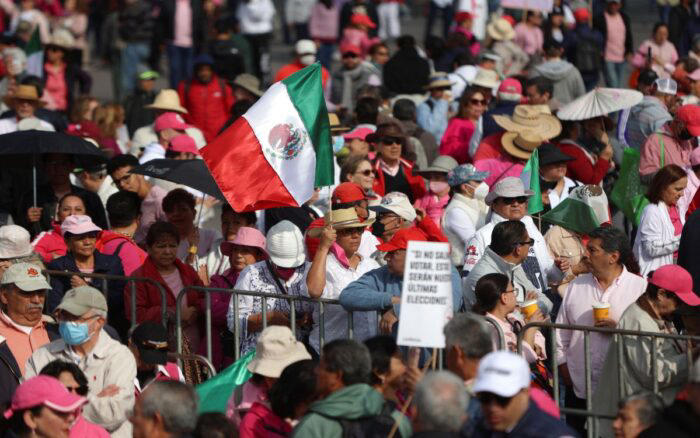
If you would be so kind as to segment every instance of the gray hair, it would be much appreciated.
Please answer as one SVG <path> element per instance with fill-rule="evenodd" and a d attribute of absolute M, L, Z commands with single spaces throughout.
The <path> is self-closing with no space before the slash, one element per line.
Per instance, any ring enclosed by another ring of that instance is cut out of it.
<path fill-rule="evenodd" d="M 663 412 L 664 406 L 663 400 L 657 395 L 649 391 L 641 391 L 632 394 L 620 400 L 618 407 L 621 409 L 630 403 L 637 402 L 636 407 L 636 413 L 640 423 L 646 426 L 651 426 L 655 424 Z"/>
<path fill-rule="evenodd" d="M 155 381 L 149 385 L 145 391 L 140 395 L 139 400 L 141 407 L 141 415 L 150 419 L 158 412 L 163 419 L 165 431 L 177 437 L 189 434 L 195 429 L 197 421 L 197 395 L 193 387 L 178 381 L 170 380 L 166 381 Z"/>
<path fill-rule="evenodd" d="M 458 346 L 468 358 L 476 359 L 480 359 L 493 350 L 493 342 L 491 332 L 484 318 L 478 315 L 471 313 L 458 313 L 446 324 L 443 330 L 444 331 L 446 348 L 454 346 Z"/>
<path fill-rule="evenodd" d="M 368 348 L 364 344 L 348 339 L 339 339 L 324 345 L 322 357 L 326 367 L 330 372 L 342 371 L 342 382 L 347 386 L 359 383 L 369 383 L 372 369 L 371 358 Z"/>
<path fill-rule="evenodd" d="M 454 374 L 448 371 L 428 372 L 416 387 L 414 399 L 417 410 L 417 420 L 423 430 L 446 432 L 458 432 L 464 422 L 469 398 L 463 381 Z"/>

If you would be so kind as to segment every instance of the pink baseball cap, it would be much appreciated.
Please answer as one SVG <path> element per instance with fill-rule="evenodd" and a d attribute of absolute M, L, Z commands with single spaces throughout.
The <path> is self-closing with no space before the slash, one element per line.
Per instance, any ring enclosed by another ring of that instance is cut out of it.
<path fill-rule="evenodd" d="M 340 45 L 340 50 L 341 54 L 352 53 L 359 56 L 362 52 L 359 46 L 355 44 L 349 43 L 344 43 Z"/>
<path fill-rule="evenodd" d="M 223 241 L 220 246 L 222 253 L 227 256 L 231 256 L 232 247 L 235 245 L 252 247 L 260 249 L 266 258 L 268 257 L 266 249 L 266 238 L 258 229 L 250 227 L 241 227 L 236 236 L 232 241 Z"/>
<path fill-rule="evenodd" d="M 155 121 L 154 128 L 155 132 L 159 132 L 166 129 L 174 129 L 179 131 L 183 131 L 189 127 L 185 122 L 181 115 L 174 112 L 166 112 L 159 116 Z"/>
<path fill-rule="evenodd" d="M 194 139 L 190 136 L 186 134 L 181 134 L 176 136 L 171 139 L 170 144 L 169 150 L 173 152 L 192 153 L 198 155 L 200 155 Z"/>
<path fill-rule="evenodd" d="M 676 294 L 680 300 L 690 306 L 696 306 L 700 305 L 700 297 L 693 292 L 693 279 L 687 270 L 677 265 L 663 265 L 654 271 L 652 276 L 649 280 L 650 283 L 658 287 L 672 292 Z"/>
<path fill-rule="evenodd" d="M 71 233 L 73 235 L 79 235 L 101 231 L 101 228 L 94 224 L 89 216 L 85 215 L 71 215 L 66 218 L 61 225 L 61 234 Z"/>
<path fill-rule="evenodd" d="M 370 133 L 376 132 L 372 129 L 367 127 L 360 127 L 355 129 L 343 135 L 343 138 L 346 140 L 358 139 L 365 140 L 367 135 L 372 134 Z"/>
<path fill-rule="evenodd" d="M 44 375 L 39 375 L 25 381 L 17 387 L 13 395 L 10 407 L 4 413 L 4 418 L 9 419 L 16 412 L 42 405 L 46 406 L 55 411 L 67 413 L 74 411 L 87 402 L 86 398 L 74 394 L 68 391 L 64 385 L 57 379 L 53 377 Z"/>
<path fill-rule="evenodd" d="M 522 95 L 522 86 L 520 82 L 516 79 L 512 78 L 505 78 L 501 83 L 498 89 L 498 93 L 518 94 Z"/>

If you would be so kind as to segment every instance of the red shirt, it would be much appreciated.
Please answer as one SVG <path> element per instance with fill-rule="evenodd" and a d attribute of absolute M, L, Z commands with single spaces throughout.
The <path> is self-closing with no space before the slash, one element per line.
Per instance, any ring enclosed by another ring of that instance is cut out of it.
<path fill-rule="evenodd" d="M 306 67 L 296 60 L 294 62 L 287 64 L 280 68 L 275 77 L 274 81 L 277 82 L 282 80 Z M 325 88 L 329 77 L 329 71 L 324 67 L 322 67 L 322 87 Z"/>

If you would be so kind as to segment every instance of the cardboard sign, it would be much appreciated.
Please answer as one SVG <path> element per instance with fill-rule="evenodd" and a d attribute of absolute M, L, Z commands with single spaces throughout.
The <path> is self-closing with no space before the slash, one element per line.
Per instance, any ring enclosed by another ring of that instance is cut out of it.
<path fill-rule="evenodd" d="M 451 262 L 448 243 L 409 241 L 407 250 L 402 289 L 397 344 L 405 346 L 444 348 L 445 343 L 443 328 L 453 314 L 451 271 Z"/>
<path fill-rule="evenodd" d="M 501 8 L 519 9 L 528 10 L 538 10 L 544 12 L 550 12 L 553 8 L 553 0 L 501 0 Z"/>

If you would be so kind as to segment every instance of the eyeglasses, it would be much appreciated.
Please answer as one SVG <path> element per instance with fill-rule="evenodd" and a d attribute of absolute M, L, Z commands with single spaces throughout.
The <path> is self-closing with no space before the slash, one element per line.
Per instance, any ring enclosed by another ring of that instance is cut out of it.
<path fill-rule="evenodd" d="M 473 98 L 469 101 L 471 105 L 480 106 L 482 106 L 486 104 L 486 100 L 484 99 L 479 99 Z"/>
<path fill-rule="evenodd" d="M 531 246 L 534 245 L 535 241 L 533 238 L 530 238 L 530 239 L 526 241 L 518 242 L 518 245 L 522 245 L 523 246 L 527 245 Z"/>
<path fill-rule="evenodd" d="M 358 56 L 357 54 L 353 53 L 349 52 L 351 53 L 346 53 L 342 55 L 343 60 L 344 59 L 357 58 Z"/>
<path fill-rule="evenodd" d="M 390 136 L 386 136 L 379 139 L 378 142 L 385 145 L 401 144 L 401 138 L 397 137 Z"/>
<path fill-rule="evenodd" d="M 378 56 L 389 56 L 389 53 L 385 51 L 380 51 L 382 52 L 376 52 L 375 55 Z"/>
<path fill-rule="evenodd" d="M 516 203 L 523 204 L 528 202 L 528 197 L 524 196 L 519 196 L 521 197 L 501 197 L 500 199 L 502 203 L 508 205 L 512 205 Z"/>
<path fill-rule="evenodd" d="M 337 234 L 343 236 L 357 235 L 361 235 L 364 231 L 364 227 L 355 227 L 351 228 L 341 229 L 337 230 Z"/>
<path fill-rule="evenodd" d="M 504 291 L 503 290 L 502 294 L 510 293 L 514 293 L 517 291 L 514 289 L 509 289 Z"/>
<path fill-rule="evenodd" d="M 504 407 L 508 405 L 512 399 L 512 397 L 503 397 L 496 394 L 491 393 L 487 392 L 482 392 L 477 394 L 477 398 L 482 405 L 488 405 L 493 402 L 500 406 L 500 407 Z"/>
<path fill-rule="evenodd" d="M 371 169 L 366 169 L 368 170 L 361 171 L 357 171 L 356 174 L 358 174 L 362 175 L 366 177 L 370 177 L 370 176 L 374 177 L 376 176 L 375 171 Z"/>

